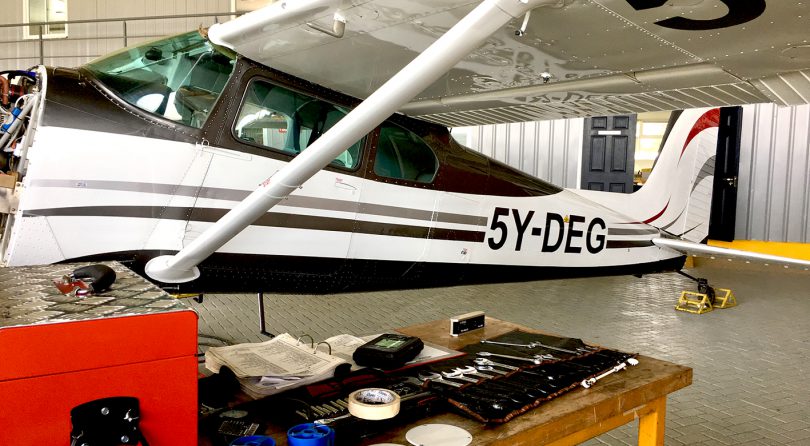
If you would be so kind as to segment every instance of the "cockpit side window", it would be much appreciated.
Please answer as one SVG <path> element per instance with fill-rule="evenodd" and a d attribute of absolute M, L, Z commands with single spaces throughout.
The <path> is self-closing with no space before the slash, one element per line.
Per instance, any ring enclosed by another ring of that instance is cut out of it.
<path fill-rule="evenodd" d="M 431 183 L 434 179 L 438 170 L 439 162 L 434 152 L 419 136 L 408 130 L 391 123 L 386 122 L 381 126 L 374 163 L 374 172 L 382 177 L 425 183 Z"/>
<path fill-rule="evenodd" d="M 196 31 L 125 49 L 90 63 L 85 66 L 100 81 L 115 92 L 125 101 L 146 111 L 195 128 L 201 128 L 223 90 L 234 68 L 235 60 L 215 49 L 199 32 Z"/>
<path fill-rule="evenodd" d="M 264 148 L 295 155 L 304 150 L 347 114 L 346 110 L 330 103 L 301 94 L 261 80 L 255 80 L 249 85 L 234 128 L 234 135 L 244 142 Z M 355 169 L 359 164 L 361 142 L 358 141 L 332 161 L 333 166 Z"/>

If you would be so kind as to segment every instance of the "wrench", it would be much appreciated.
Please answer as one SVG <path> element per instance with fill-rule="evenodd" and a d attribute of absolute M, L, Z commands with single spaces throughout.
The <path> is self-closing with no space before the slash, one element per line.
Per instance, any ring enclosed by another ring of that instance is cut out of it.
<path fill-rule="evenodd" d="M 609 375 L 620 371 L 628 367 L 628 365 L 633 366 L 637 365 L 640 362 L 634 358 L 630 358 L 624 362 L 621 363 L 609 370 L 595 377 L 584 380 L 581 383 L 582 386 L 587 389 L 594 385 L 597 381 Z"/>
<path fill-rule="evenodd" d="M 486 340 L 482 340 L 481 343 L 488 344 L 511 346 L 532 348 L 541 347 L 547 349 L 553 350 L 576 355 L 589 352 L 593 350 L 592 348 L 584 348 L 580 347 L 575 350 L 568 349 L 546 345 L 540 342 L 532 342 L 528 344 L 519 344 L 515 343 L 499 342 Z"/>
<path fill-rule="evenodd" d="M 486 357 L 490 356 L 503 358 L 523 361 L 530 362 L 534 364 L 540 364 L 543 360 L 536 358 L 531 358 L 523 357 L 508 355 L 499 354 L 488 352 L 478 352 L 477 355 L 481 356 Z"/>
<path fill-rule="evenodd" d="M 488 371 L 501 375 L 506 375 L 510 372 L 507 372 L 500 370 L 494 368 L 494 367 L 487 365 L 477 365 L 475 368 L 478 370 Z"/>
<path fill-rule="evenodd" d="M 463 386 L 463 384 L 458 383 L 445 380 L 440 374 L 436 373 L 427 373 L 423 374 L 419 374 L 419 380 L 435 382 L 439 383 L 454 387 L 459 388 Z"/>
<path fill-rule="evenodd" d="M 474 362 L 479 365 L 490 366 L 495 366 L 510 370 L 519 370 L 519 367 L 498 363 L 485 358 L 474 358 Z"/>
<path fill-rule="evenodd" d="M 492 375 L 478 372 L 475 367 L 471 366 L 464 367 L 460 367 L 453 370 L 463 374 L 467 374 L 480 377 L 486 379 L 495 377 Z"/>
<path fill-rule="evenodd" d="M 326 425 L 330 424 L 335 421 L 351 417 L 352 415 L 349 413 L 343 415 L 331 418 L 324 418 L 316 420 L 313 423 L 317 425 Z"/>
<path fill-rule="evenodd" d="M 455 371 L 442 371 L 441 374 L 446 378 L 456 379 L 465 381 L 473 383 L 478 383 L 479 380 L 473 378 L 465 377 L 461 372 L 453 370 Z"/>

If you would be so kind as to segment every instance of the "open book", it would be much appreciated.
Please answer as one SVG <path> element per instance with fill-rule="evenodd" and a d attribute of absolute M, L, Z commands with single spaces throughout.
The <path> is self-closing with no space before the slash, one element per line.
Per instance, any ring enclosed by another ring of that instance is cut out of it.
<path fill-rule="evenodd" d="M 205 367 L 213 372 L 219 373 L 221 367 L 226 366 L 237 376 L 244 392 L 255 399 L 332 377 L 338 367 L 350 368 L 353 364 L 351 357 L 355 349 L 366 342 L 362 339 L 345 334 L 332 337 L 315 346 L 300 341 L 285 332 L 263 343 L 247 343 L 224 347 L 210 348 L 205 355 Z"/>

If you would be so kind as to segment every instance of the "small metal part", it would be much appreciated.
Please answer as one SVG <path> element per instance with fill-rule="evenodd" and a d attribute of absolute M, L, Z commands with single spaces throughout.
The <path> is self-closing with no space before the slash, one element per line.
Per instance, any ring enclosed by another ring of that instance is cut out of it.
<path fill-rule="evenodd" d="M 345 409 L 348 409 L 348 403 L 346 400 L 340 399 L 338 400 L 336 400 L 335 403 Z"/>
<path fill-rule="evenodd" d="M 127 435 L 122 435 L 120 439 L 121 442 L 125 444 L 128 443 L 129 443 L 130 439 Z"/>
<path fill-rule="evenodd" d="M 302 411 L 298 410 L 296 410 L 295 413 L 305 420 L 309 420 L 309 418 L 307 414 Z"/>
<path fill-rule="evenodd" d="M 518 37 L 521 37 L 525 35 L 527 29 L 531 14 L 531 11 L 528 11 L 525 15 L 522 23 L 520 27 L 520 28 L 515 31 L 515 35 Z"/>
<path fill-rule="evenodd" d="M 338 12 L 336 12 L 333 17 L 333 22 L 332 29 L 328 29 L 321 26 L 317 24 L 308 22 L 306 25 L 313 29 L 321 32 L 330 36 L 337 38 L 342 38 L 345 32 L 346 20 L 345 16 L 344 16 Z"/>
<path fill-rule="evenodd" d="M 109 408 L 105 407 L 104 406 L 101 410 L 101 414 L 107 416 L 110 412 Z"/>
<path fill-rule="evenodd" d="M 522 361 L 529 362 L 535 364 L 540 364 L 543 360 L 536 358 L 532 357 L 532 358 L 509 355 L 500 354 L 489 352 L 478 352 L 477 355 L 485 357 L 489 357 L 490 356 Z"/>

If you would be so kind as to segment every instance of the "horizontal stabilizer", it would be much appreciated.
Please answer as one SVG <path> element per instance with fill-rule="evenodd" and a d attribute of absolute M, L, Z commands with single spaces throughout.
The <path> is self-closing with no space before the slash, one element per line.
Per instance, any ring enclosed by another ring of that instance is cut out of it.
<path fill-rule="evenodd" d="M 810 261 L 796 259 L 752 252 L 711 246 L 687 241 L 671 239 L 656 238 L 652 240 L 656 246 L 669 248 L 683 253 L 689 255 L 734 260 L 742 260 L 748 262 L 754 262 L 769 265 L 778 265 L 787 268 L 794 268 L 801 269 L 806 271 L 810 271 Z"/>

